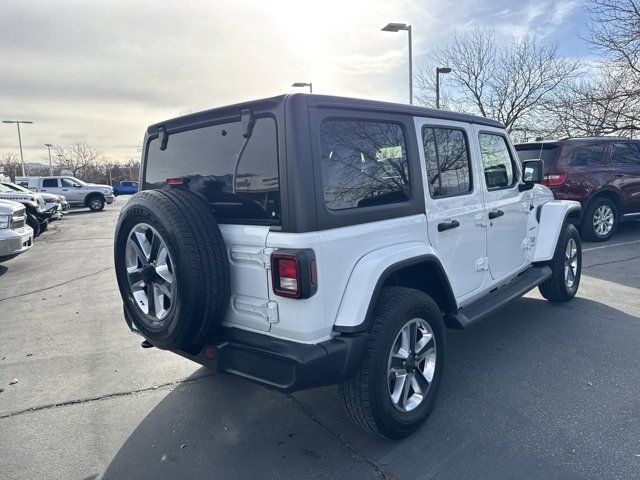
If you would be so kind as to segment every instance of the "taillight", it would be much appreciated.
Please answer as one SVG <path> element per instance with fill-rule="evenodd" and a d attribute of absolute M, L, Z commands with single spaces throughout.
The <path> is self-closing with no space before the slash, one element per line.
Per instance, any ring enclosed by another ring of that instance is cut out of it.
<path fill-rule="evenodd" d="M 271 268 L 272 274 L 273 290 L 276 295 L 293 298 L 308 298 L 314 294 L 317 289 L 317 284 L 315 266 L 315 256 L 312 250 L 308 249 L 294 250 L 289 250 L 279 249 L 271 256 Z"/>
<path fill-rule="evenodd" d="M 559 186 L 564 184 L 567 178 L 568 174 L 566 173 L 559 174 L 549 174 L 545 175 L 544 180 L 543 178 L 542 184 L 548 186 Z"/>

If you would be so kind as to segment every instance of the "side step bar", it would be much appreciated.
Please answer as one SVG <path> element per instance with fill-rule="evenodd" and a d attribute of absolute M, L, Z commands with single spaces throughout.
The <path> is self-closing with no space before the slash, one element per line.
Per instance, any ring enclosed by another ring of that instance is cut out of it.
<path fill-rule="evenodd" d="M 552 270 L 548 265 L 531 267 L 516 277 L 511 281 L 471 304 L 460 309 L 457 314 L 447 316 L 448 323 L 455 328 L 464 329 L 470 329 L 475 328 L 480 321 L 493 313 L 511 301 L 523 295 L 548 279 L 552 274 Z"/>

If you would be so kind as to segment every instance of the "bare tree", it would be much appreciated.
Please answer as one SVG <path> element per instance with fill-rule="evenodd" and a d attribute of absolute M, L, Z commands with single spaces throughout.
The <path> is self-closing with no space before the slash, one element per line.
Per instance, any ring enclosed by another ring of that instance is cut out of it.
<path fill-rule="evenodd" d="M 4 153 L 0 158 L 0 172 L 14 180 L 16 176 L 22 175 L 22 170 L 21 163 L 17 154 L 11 153 Z"/>
<path fill-rule="evenodd" d="M 468 34 L 456 35 L 450 45 L 436 50 L 430 66 L 421 68 L 417 76 L 418 88 L 422 91 L 417 98 L 422 104 L 433 105 L 435 96 L 435 66 L 447 66 L 453 70 L 447 75 L 450 88 L 442 98 L 444 106 L 498 120 L 504 124 L 509 132 L 524 134 L 535 130 L 537 119 L 548 101 L 562 90 L 579 73 L 581 65 L 579 61 L 560 57 L 555 45 L 544 43 L 532 36 L 514 39 L 504 46 L 498 46 L 492 29 L 478 28 Z"/>
<path fill-rule="evenodd" d="M 589 28 L 590 40 L 595 47 L 609 58 L 627 70 L 628 74 L 633 75 L 636 79 L 636 93 L 640 91 L 640 87 L 637 83 L 640 79 L 640 2 L 636 0 L 591 0 L 587 5 L 587 11 L 590 15 L 591 21 Z"/>
<path fill-rule="evenodd" d="M 94 149 L 85 142 L 74 144 L 70 146 L 65 146 L 55 147 L 56 157 L 56 164 L 62 169 L 66 169 L 72 172 L 73 177 L 84 176 L 89 172 L 90 168 L 103 160 L 103 156 L 101 152 Z"/>
<path fill-rule="evenodd" d="M 628 95 L 628 90 L 634 87 L 632 80 L 622 71 L 613 69 L 611 65 L 605 65 L 586 78 L 579 80 L 548 104 L 548 135 L 555 136 L 596 136 L 616 134 L 633 136 L 636 131 L 640 130 L 640 122 L 634 122 L 633 116 L 640 110 L 640 96 Z"/>

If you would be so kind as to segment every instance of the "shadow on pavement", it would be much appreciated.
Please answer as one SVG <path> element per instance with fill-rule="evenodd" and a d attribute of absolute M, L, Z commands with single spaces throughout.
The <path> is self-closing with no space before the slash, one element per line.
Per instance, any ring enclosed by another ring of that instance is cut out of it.
<path fill-rule="evenodd" d="M 363 433 L 347 421 L 335 386 L 300 392 L 290 398 L 224 374 L 177 386 L 143 419 L 112 460 L 103 478 L 231 478 L 235 479 L 292 478 L 364 478 L 362 473 L 351 471 L 363 457 L 371 474 L 376 473 L 372 466 L 398 478 L 535 478 L 557 479 L 623 477 L 637 473 L 637 459 L 633 454 L 640 428 L 636 420 L 640 390 L 637 374 L 640 364 L 635 354 L 640 337 L 640 319 L 582 297 L 560 306 L 526 296 L 500 311 L 475 331 L 448 331 L 447 365 L 436 408 L 421 431 L 401 442 L 390 442 Z M 612 417 L 621 428 L 612 428 Z"/>

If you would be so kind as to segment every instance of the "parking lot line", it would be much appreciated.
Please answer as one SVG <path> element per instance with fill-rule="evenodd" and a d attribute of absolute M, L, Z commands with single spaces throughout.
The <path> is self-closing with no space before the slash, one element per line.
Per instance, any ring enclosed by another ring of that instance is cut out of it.
<path fill-rule="evenodd" d="M 640 243 L 640 240 L 634 240 L 636 241 L 623 242 L 615 244 L 599 246 L 597 247 L 593 247 L 585 249 L 583 249 L 583 252 L 592 251 L 607 248 L 626 245 Z"/>

